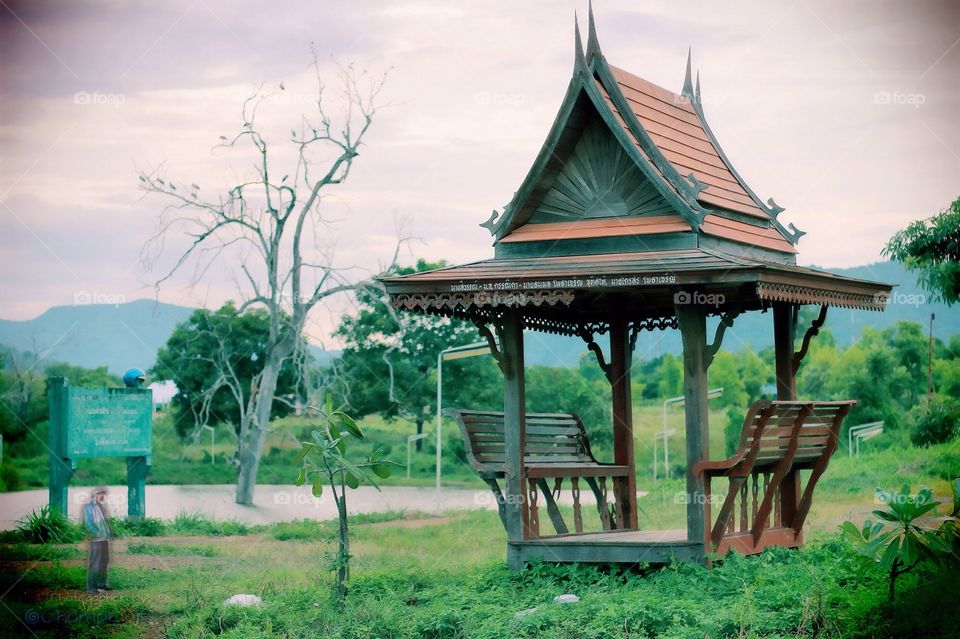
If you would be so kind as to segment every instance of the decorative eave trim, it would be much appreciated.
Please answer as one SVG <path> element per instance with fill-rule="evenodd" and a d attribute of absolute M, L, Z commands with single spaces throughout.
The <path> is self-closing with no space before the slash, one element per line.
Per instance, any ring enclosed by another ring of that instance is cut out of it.
<path fill-rule="evenodd" d="M 889 291 L 879 291 L 873 294 L 830 290 L 809 286 L 759 281 L 756 286 L 757 295 L 761 300 L 802 304 L 815 304 L 846 308 L 877 311 L 883 311 L 889 296 Z"/>
<path fill-rule="evenodd" d="M 569 306 L 575 298 L 574 291 L 570 289 L 548 289 L 544 290 L 512 290 L 492 291 L 484 290 L 449 293 L 401 293 L 389 295 L 391 304 L 395 309 L 404 310 L 455 309 L 459 308 L 466 309 L 471 307 L 482 308 L 487 307 L 496 308 L 500 307 L 513 308 L 524 306 Z"/>

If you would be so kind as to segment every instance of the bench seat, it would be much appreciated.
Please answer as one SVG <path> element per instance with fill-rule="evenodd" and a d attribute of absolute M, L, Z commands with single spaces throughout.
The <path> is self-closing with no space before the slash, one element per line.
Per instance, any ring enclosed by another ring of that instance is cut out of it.
<path fill-rule="evenodd" d="M 558 534 L 565 534 L 569 532 L 556 504 L 563 481 L 568 479 L 574 498 L 574 529 L 582 533 L 582 519 L 579 500 L 579 482 L 582 478 L 595 497 L 603 530 L 616 529 L 623 514 L 608 505 L 606 479 L 612 478 L 615 493 L 623 488 L 619 485 L 633 472 L 630 466 L 600 463 L 592 454 L 585 428 L 577 415 L 562 413 L 532 413 L 525 414 L 525 438 L 523 473 L 529 485 L 521 508 L 526 508 L 527 535 L 539 538 L 539 523 L 537 513 L 538 492 L 542 494 L 549 516 Z M 505 499 L 499 483 L 506 475 L 505 418 L 502 412 L 447 408 L 442 412 L 456 421 L 463 437 L 467 461 L 488 485 L 496 498 L 501 519 L 506 527 Z M 552 479 L 552 486 L 546 482 Z"/>

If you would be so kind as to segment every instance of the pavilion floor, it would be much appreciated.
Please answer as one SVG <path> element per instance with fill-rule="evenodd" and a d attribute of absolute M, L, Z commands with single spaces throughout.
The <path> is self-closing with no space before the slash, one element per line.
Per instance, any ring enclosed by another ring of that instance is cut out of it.
<path fill-rule="evenodd" d="M 637 531 L 608 531 L 551 536 L 507 543 L 511 551 L 521 562 L 536 559 L 549 562 L 642 563 L 666 563 L 676 560 L 702 560 L 704 556 L 704 543 L 700 541 L 687 541 L 687 530 L 665 530 L 659 531 L 641 530 Z"/>

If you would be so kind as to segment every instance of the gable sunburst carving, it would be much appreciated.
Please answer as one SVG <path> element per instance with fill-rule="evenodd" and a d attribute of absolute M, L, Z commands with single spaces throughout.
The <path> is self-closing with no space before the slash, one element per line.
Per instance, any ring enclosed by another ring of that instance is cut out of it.
<path fill-rule="evenodd" d="M 610 131 L 600 121 L 593 121 L 585 129 L 531 218 L 530 222 L 551 222 L 623 216 L 660 215 L 672 213 L 672 209 L 629 157 Z"/>

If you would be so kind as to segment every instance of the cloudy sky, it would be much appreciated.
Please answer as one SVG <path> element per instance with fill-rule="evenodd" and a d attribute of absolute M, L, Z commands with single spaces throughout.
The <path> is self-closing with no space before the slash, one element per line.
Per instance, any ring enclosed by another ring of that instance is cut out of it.
<path fill-rule="evenodd" d="M 151 297 L 159 266 L 147 271 L 140 257 L 165 202 L 139 192 L 137 172 L 161 167 L 166 176 L 199 184 L 210 196 L 250 169 L 250 156 L 213 150 L 218 138 L 240 127 L 240 102 L 258 87 L 274 88 L 283 81 L 286 91 L 259 115 L 278 150 L 284 148 L 300 112 L 312 109 L 312 44 L 325 76 L 333 78 L 337 66 L 351 63 L 376 75 L 390 70 L 381 109 L 348 182 L 322 203 L 327 224 L 320 241 L 340 266 L 354 266 L 361 275 L 389 259 L 399 224 L 412 240 L 401 257 L 408 262 L 420 257 L 458 262 L 491 256 L 489 235 L 477 225 L 510 200 L 548 131 L 571 74 L 574 12 L 586 13 L 586 2 L 377 2 L 174 0 L 162 2 L 107 0 L 0 2 L 0 318 L 25 319 L 86 294 L 103 300 Z M 595 8 L 602 48 L 609 62 L 679 92 L 688 44 L 701 75 L 706 115 L 731 160 L 755 191 L 787 208 L 781 219 L 809 232 L 800 242 L 801 262 L 829 267 L 876 262 L 885 239 L 912 219 L 933 215 L 960 194 L 960 11 L 956 2 L 870 0 L 841 3 L 809 0 L 774 2 L 597 2 Z M 213 306 L 234 297 L 235 265 L 226 260 L 192 287 L 186 274 L 164 285 L 157 294 L 164 302 Z M 321 341 L 345 302 L 336 302 L 315 316 L 311 336 Z"/>

